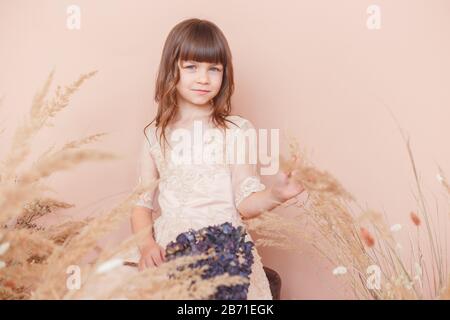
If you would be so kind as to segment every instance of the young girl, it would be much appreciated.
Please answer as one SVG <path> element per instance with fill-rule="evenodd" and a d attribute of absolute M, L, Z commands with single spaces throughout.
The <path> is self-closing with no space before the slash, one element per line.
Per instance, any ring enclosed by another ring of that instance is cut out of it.
<path fill-rule="evenodd" d="M 242 220 L 255 217 L 299 194 L 304 190 L 302 186 L 290 179 L 291 173 L 279 172 L 272 187 L 268 188 L 261 183 L 256 164 L 214 163 L 180 163 L 173 160 L 173 138 L 172 133 L 181 130 L 196 135 L 194 128 L 200 123 L 204 129 L 234 130 L 237 135 L 244 135 L 245 131 L 254 128 L 251 122 L 239 116 L 230 115 L 231 107 L 231 98 L 234 87 L 231 54 L 227 41 L 220 29 L 208 20 L 190 19 L 177 24 L 168 35 L 163 51 L 156 83 L 155 100 L 158 104 L 157 116 L 144 130 L 145 135 L 140 162 L 140 183 L 145 185 L 159 179 L 158 189 L 145 192 L 139 199 L 132 213 L 132 228 L 135 233 L 153 224 L 153 230 L 148 236 L 144 245 L 140 246 L 139 269 L 158 266 L 164 262 L 165 246 L 179 234 L 186 231 L 229 222 L 236 226 L 243 225 Z M 268 281 L 266 277 L 257 250 L 253 249 L 254 258 L 248 294 L 248 299 L 272 299 Z M 153 221 L 152 214 L 155 210 L 156 198 L 162 214 Z M 221 143 L 228 150 L 223 140 L 218 139 L 208 143 Z M 158 198 L 155 194 L 159 190 Z"/>

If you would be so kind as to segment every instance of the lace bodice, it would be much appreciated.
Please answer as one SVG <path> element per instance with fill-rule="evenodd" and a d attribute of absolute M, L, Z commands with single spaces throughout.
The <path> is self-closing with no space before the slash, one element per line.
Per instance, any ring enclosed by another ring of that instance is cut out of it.
<path fill-rule="evenodd" d="M 256 164 L 214 163 L 176 163 L 170 155 L 171 148 L 166 144 L 165 158 L 163 154 L 163 148 L 160 143 L 155 128 L 149 128 L 143 143 L 139 169 L 139 183 L 148 185 L 155 177 L 156 173 L 159 177 L 159 195 L 157 199 L 162 214 L 155 222 L 161 219 L 165 220 L 180 221 L 196 227 L 200 225 L 204 226 L 209 224 L 230 221 L 241 224 L 237 208 L 241 201 L 255 192 L 262 190 L 266 187 L 261 183 Z M 243 135 L 249 129 L 254 129 L 253 125 L 247 120 L 239 116 L 230 116 L 226 118 L 236 125 L 229 124 L 230 129 L 237 135 Z M 154 209 L 155 190 L 150 190 L 141 196 L 136 205 Z M 227 142 L 216 138 L 208 143 L 219 143 L 228 147 Z M 169 130 L 167 135 L 170 143 L 172 130 Z M 229 151 L 226 147 L 224 151 L 227 155 Z M 245 150 L 252 150 L 250 146 Z"/>

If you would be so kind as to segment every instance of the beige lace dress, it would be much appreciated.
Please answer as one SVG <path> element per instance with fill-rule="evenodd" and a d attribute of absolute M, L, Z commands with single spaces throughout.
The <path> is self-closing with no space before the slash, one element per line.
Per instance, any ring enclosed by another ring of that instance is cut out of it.
<path fill-rule="evenodd" d="M 177 235 L 190 229 L 194 230 L 213 225 L 229 222 L 236 226 L 244 226 L 237 208 L 240 202 L 253 193 L 263 190 L 265 186 L 261 183 L 256 164 L 246 164 L 216 163 L 197 158 L 189 163 L 185 161 L 177 161 L 166 151 L 166 157 L 163 157 L 163 149 L 158 141 L 155 127 L 149 127 L 146 133 L 147 137 L 143 142 L 139 165 L 139 182 L 145 185 L 151 182 L 155 169 L 159 177 L 158 190 L 144 192 L 135 205 L 154 209 L 158 203 L 160 214 L 154 221 L 154 238 L 163 247 L 175 239 Z M 262 265 L 260 257 L 255 247 L 253 251 L 254 257 L 248 295 L 248 299 L 272 299 L 269 284 Z M 239 116 L 229 116 L 228 119 L 236 125 L 229 124 L 229 128 L 236 137 L 245 135 L 254 128 L 250 121 Z M 205 139 L 202 143 L 203 148 L 214 148 L 223 150 L 224 155 L 228 155 L 231 149 L 229 139 L 222 139 L 217 135 L 205 135 Z M 172 131 L 169 129 L 167 137 L 172 146 Z M 202 123 L 204 131 L 212 127 Z M 193 133 L 195 125 L 189 129 L 183 129 Z M 166 150 L 176 150 L 170 147 L 166 145 Z M 252 150 L 249 142 L 248 152 Z"/>

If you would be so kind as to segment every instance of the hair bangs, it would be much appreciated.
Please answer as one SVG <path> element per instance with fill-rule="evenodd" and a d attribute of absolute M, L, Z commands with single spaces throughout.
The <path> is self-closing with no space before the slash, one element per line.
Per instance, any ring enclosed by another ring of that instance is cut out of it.
<path fill-rule="evenodd" d="M 195 61 L 221 64 L 225 66 L 227 65 L 227 49 L 226 45 L 218 34 L 213 31 L 216 31 L 208 25 L 204 24 L 198 24 L 189 29 L 188 28 L 186 36 L 181 44 L 179 58 L 185 61 L 190 60 Z"/>

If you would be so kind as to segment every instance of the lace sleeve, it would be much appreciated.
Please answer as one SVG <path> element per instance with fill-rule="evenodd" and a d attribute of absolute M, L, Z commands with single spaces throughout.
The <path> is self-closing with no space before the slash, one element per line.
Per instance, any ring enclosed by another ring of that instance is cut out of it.
<path fill-rule="evenodd" d="M 243 180 L 239 185 L 235 193 L 235 204 L 237 208 L 241 202 L 246 198 L 252 194 L 252 193 L 261 191 L 265 189 L 265 185 L 261 183 L 260 178 L 257 176 L 249 176 Z"/>
<path fill-rule="evenodd" d="M 138 165 L 138 185 L 144 188 L 145 192 L 141 194 L 137 201 L 135 203 L 136 206 L 141 206 L 152 210 L 154 209 L 153 202 L 156 186 L 155 182 L 158 178 L 158 174 L 156 166 L 150 151 L 151 146 L 149 141 L 146 136 L 142 143 L 140 155 Z"/>
<path fill-rule="evenodd" d="M 241 118 L 241 123 L 236 134 L 236 140 L 235 140 L 237 149 L 236 156 L 232 165 L 232 181 L 234 193 L 234 198 L 236 209 L 239 205 L 239 204 L 253 193 L 261 191 L 265 189 L 265 185 L 261 181 L 258 173 L 257 160 L 257 134 L 255 129 L 251 122 L 245 119 Z M 239 152 L 243 153 L 239 161 Z"/>

